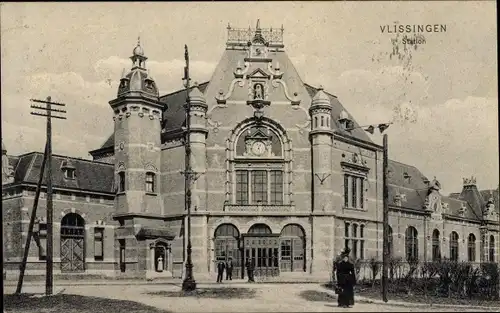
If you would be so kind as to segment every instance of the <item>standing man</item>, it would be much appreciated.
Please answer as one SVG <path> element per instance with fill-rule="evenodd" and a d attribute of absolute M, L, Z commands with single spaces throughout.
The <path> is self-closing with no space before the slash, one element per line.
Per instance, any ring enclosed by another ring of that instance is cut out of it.
<path fill-rule="evenodd" d="M 248 282 L 254 282 L 254 262 L 249 259 L 247 259 L 245 265 L 247 269 Z"/>
<path fill-rule="evenodd" d="M 223 275 L 225 267 L 225 262 L 223 261 L 219 261 L 217 266 L 218 274 L 217 279 L 217 283 L 221 283 L 223 278 Z"/>
<path fill-rule="evenodd" d="M 233 265 L 231 256 L 228 260 L 226 267 L 226 280 L 232 280 L 232 277 Z"/>

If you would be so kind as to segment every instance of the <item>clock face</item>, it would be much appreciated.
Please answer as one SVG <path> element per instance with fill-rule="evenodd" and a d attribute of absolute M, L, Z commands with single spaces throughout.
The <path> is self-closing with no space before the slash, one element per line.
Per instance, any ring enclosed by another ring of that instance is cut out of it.
<path fill-rule="evenodd" d="M 262 142 L 258 141 L 260 142 L 255 142 L 252 146 L 252 151 L 255 155 L 259 155 L 259 156 L 265 153 L 266 149 L 266 145 Z"/>

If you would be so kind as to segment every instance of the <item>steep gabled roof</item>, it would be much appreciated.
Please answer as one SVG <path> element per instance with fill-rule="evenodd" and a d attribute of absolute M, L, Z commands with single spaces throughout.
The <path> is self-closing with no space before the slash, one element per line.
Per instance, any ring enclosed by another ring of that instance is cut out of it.
<path fill-rule="evenodd" d="M 425 181 L 426 178 L 416 167 L 392 160 L 389 160 L 388 167 L 388 182 L 389 204 L 394 205 L 394 197 L 398 194 L 404 194 L 406 199 L 402 199 L 401 207 L 424 211 L 424 203 L 427 195 L 428 187 L 427 183 Z"/>
<path fill-rule="evenodd" d="M 57 155 L 53 155 L 52 163 L 53 183 L 54 188 L 61 188 L 80 189 L 88 191 L 110 193 L 114 192 L 113 188 L 114 176 L 114 165 L 94 161 L 68 157 Z M 14 183 L 38 183 L 43 159 L 43 153 L 33 152 L 19 156 L 19 160 L 14 170 Z M 61 166 L 64 161 L 70 159 L 75 169 L 75 179 L 65 179 Z M 46 185 L 47 170 L 46 166 L 42 184 Z"/>

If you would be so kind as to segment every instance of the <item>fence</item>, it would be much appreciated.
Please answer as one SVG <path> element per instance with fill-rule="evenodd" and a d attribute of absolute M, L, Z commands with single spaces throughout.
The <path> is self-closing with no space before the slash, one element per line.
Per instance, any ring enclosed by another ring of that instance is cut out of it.
<path fill-rule="evenodd" d="M 451 297 L 456 296 L 461 298 L 466 297 L 472 297 L 491 300 L 499 298 L 500 287 L 499 283 L 500 269 L 497 263 L 461 262 L 454 262 L 449 260 L 445 260 L 433 262 L 420 262 L 416 261 L 410 262 L 395 258 L 391 260 L 388 269 L 389 292 L 419 293 L 427 295 L 438 295 Z M 356 277 L 359 285 L 364 286 L 380 286 L 380 280 L 382 273 L 382 262 L 377 260 L 359 260 L 355 261 Z M 332 275 L 333 282 L 335 275 Z"/>

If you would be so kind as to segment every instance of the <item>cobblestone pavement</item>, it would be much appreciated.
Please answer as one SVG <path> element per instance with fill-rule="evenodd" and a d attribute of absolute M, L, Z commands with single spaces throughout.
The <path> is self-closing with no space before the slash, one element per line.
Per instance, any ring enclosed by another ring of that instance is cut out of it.
<path fill-rule="evenodd" d="M 474 312 L 479 310 L 471 308 L 457 308 L 401 306 L 372 303 L 357 303 L 352 309 L 338 308 L 335 301 L 308 301 L 299 294 L 305 291 L 315 291 L 333 293 L 324 289 L 318 284 L 232 284 L 212 285 L 199 284 L 198 288 L 255 288 L 257 292 L 255 299 L 218 299 L 187 297 L 168 297 L 148 294 L 160 291 L 180 291 L 180 286 L 176 284 L 167 284 L 165 285 L 115 285 L 89 286 L 82 285 L 54 287 L 54 293 L 60 293 L 102 297 L 114 299 L 135 301 L 166 310 L 176 312 L 290 312 L 426 312 L 432 311 L 441 312 L 469 311 Z M 44 286 L 27 285 L 22 290 L 26 293 L 44 293 Z M 11 293 L 15 291 L 15 286 L 5 286 L 4 293 Z"/>

